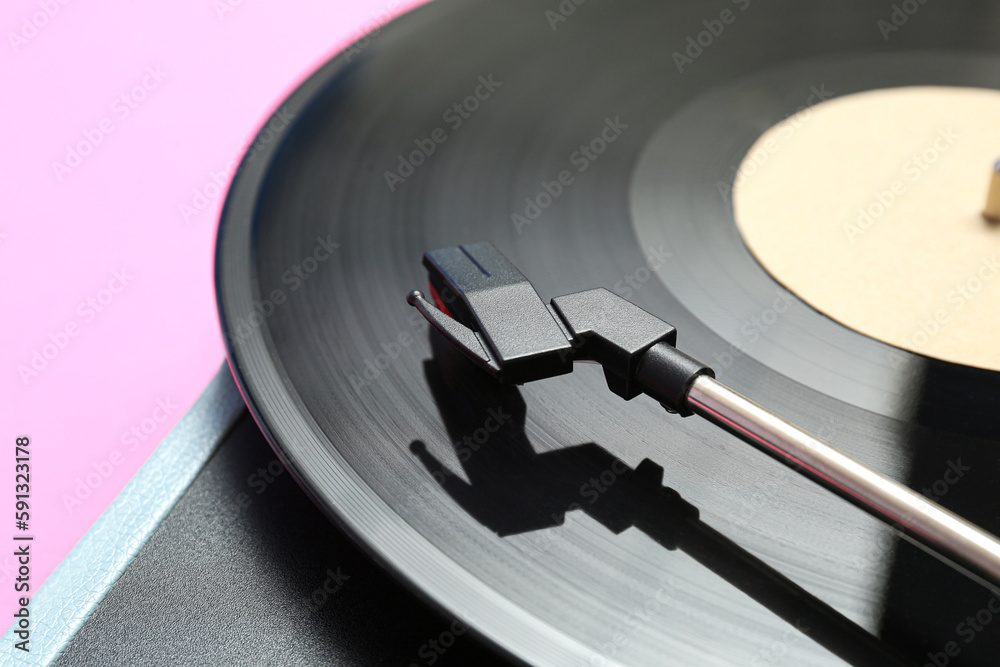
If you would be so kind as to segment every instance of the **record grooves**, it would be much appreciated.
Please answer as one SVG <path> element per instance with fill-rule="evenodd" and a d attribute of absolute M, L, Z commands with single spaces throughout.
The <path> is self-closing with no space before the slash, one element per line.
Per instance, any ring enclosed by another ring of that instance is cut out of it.
<path fill-rule="evenodd" d="M 707 360 L 730 349 L 732 329 L 780 287 L 749 255 L 726 208 L 704 194 L 759 134 L 780 119 L 812 71 L 800 63 L 851 61 L 841 80 L 858 88 L 941 79 L 926 63 L 951 61 L 953 79 L 998 88 L 1000 24 L 984 5 L 924 5 L 906 28 L 886 41 L 875 27 L 885 10 L 867 3 L 751 5 L 682 73 L 670 55 L 716 10 L 701 3 L 585 3 L 553 30 L 544 16 L 550 2 L 468 3 L 437 0 L 382 28 L 360 55 L 334 57 L 279 107 L 293 121 L 283 133 L 240 166 L 223 211 L 217 250 L 217 293 L 233 371 L 255 418 L 287 467 L 320 507 L 401 580 L 508 654 L 534 664 L 837 664 L 836 654 L 856 664 L 881 664 L 899 654 L 918 662 L 960 640 L 961 653 L 948 664 L 986 664 L 1000 647 L 996 633 L 979 632 L 972 643 L 955 636 L 956 625 L 985 605 L 989 592 L 892 536 L 883 525 L 706 424 L 667 415 L 648 398 L 625 402 L 609 393 L 599 369 L 587 368 L 519 388 L 499 389 L 433 335 L 403 297 L 427 280 L 419 259 L 428 250 L 487 238 L 518 265 L 544 298 L 622 282 L 623 276 L 649 275 L 628 298 L 675 325 L 686 352 Z M 848 331 L 799 302 L 760 344 L 716 371 L 744 394 L 766 396 L 774 408 L 915 489 L 932 488 L 958 458 L 970 469 L 939 501 L 996 533 L 1000 526 L 996 503 L 998 375 L 896 351 L 903 364 L 884 363 L 887 346 Z M 737 133 L 713 135 L 709 118 L 690 124 L 699 101 L 736 89 L 755 96 Z M 446 137 L 391 189 L 384 175 L 439 128 Z M 655 521 L 641 499 L 657 466 L 674 508 Z M 480 87 L 480 76 L 499 83 L 456 127 L 443 116 Z M 622 131 L 581 169 L 570 157 L 601 133 L 616 118 Z M 552 200 L 527 226 L 511 222 L 542 191 Z M 650 271 L 651 249 L 661 245 L 674 261 Z M 307 280 L 283 279 L 310 256 L 315 262 Z M 852 388 L 878 385 L 879 403 Z M 767 79 L 763 73 L 797 70 L 797 76 Z M 870 63 L 872 78 L 853 76 Z"/>

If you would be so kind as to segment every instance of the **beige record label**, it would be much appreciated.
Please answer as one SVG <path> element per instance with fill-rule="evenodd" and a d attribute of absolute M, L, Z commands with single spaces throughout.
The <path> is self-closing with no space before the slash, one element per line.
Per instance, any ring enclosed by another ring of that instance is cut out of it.
<path fill-rule="evenodd" d="M 1000 155 L 1000 91 L 949 87 L 905 87 L 864 92 L 821 103 L 769 129 L 751 148 L 737 173 L 734 189 L 734 217 L 749 249 L 774 278 L 819 311 L 849 327 L 886 343 L 943 360 L 1000 371 L 1000 227 L 982 218 L 993 167 Z"/>

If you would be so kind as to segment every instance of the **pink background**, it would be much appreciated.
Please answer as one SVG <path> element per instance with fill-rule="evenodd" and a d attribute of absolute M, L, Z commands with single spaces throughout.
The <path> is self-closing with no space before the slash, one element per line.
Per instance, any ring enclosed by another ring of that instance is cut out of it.
<path fill-rule="evenodd" d="M 213 293 L 213 252 L 217 221 L 231 169 L 264 120 L 299 81 L 334 53 L 401 11 L 397 0 L 304 1 L 224 0 L 142 3 L 119 0 L 4 0 L 0 14 L 5 43 L 0 48 L 0 83 L 4 148 L 0 153 L 0 311 L 4 320 L 0 330 L 0 614 L 7 619 L 14 609 L 13 568 L 15 436 L 31 436 L 32 594 L 59 564 L 198 397 L 225 359 Z"/>

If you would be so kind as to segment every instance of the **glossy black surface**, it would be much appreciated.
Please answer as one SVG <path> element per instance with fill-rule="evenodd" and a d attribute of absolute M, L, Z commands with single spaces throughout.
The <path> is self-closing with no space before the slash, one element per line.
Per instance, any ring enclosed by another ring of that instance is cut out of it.
<path fill-rule="evenodd" d="M 324 517 L 283 469 L 250 417 L 246 413 L 55 664 L 63 667 L 91 665 L 429 665 L 449 666 L 511 664 L 481 644 L 455 620 L 435 613 L 375 564 Z"/>
<path fill-rule="evenodd" d="M 989 3 L 927 3 L 886 41 L 877 24 L 893 10 L 876 3 L 586 3 L 553 24 L 551 2 L 464 3 L 441 0 L 388 25 L 357 55 L 332 61 L 292 95 L 283 108 L 296 116 L 288 130 L 243 164 L 227 200 L 220 233 L 217 272 L 220 307 L 238 380 L 267 436 L 307 491 L 386 567 L 507 650 L 538 664 L 830 664 L 838 661 L 795 619 L 745 592 L 749 574 L 737 571 L 729 578 L 705 563 L 721 556 L 718 543 L 702 552 L 671 551 L 638 529 L 611 531 L 583 506 L 599 506 L 618 477 L 610 467 L 559 500 L 532 475 L 493 478 L 491 456 L 510 457 L 527 443 L 539 458 L 566 449 L 566 472 L 586 465 L 593 450 L 636 471 L 647 459 L 665 469 L 662 483 L 698 509 L 705 525 L 839 613 L 921 662 L 957 643 L 948 664 L 991 664 L 998 651 L 999 624 L 966 637 L 957 626 L 985 607 L 989 594 L 927 555 L 899 546 L 878 522 L 702 421 L 668 416 L 651 400 L 620 401 L 594 367 L 523 387 L 524 426 L 513 425 L 470 364 L 457 366 L 448 389 L 460 409 L 460 429 L 444 415 L 424 368 L 434 352 L 423 319 L 403 301 L 408 290 L 425 284 L 420 258 L 426 250 L 487 238 L 514 262 L 545 298 L 596 287 L 612 289 L 677 327 L 679 348 L 715 365 L 719 378 L 875 467 L 935 496 L 990 530 L 1000 530 L 995 488 L 1000 476 L 996 430 L 997 375 L 895 352 L 832 324 L 814 325 L 816 313 L 790 296 L 796 314 L 752 353 L 732 354 L 733 332 L 688 305 L 693 293 L 738 325 L 761 311 L 760 293 L 781 288 L 750 261 L 726 215 L 687 219 L 691 232 L 670 226 L 673 246 L 647 248 L 634 207 L 636 169 L 655 134 L 703 94 L 756 73 L 822 57 L 896 58 L 901 83 L 921 82 L 920 69 L 906 66 L 914 49 L 996 67 L 1000 35 L 997 7 Z M 459 481 L 501 489 L 519 502 L 491 505 L 488 519 L 449 493 Z M 736 17 L 681 73 L 673 56 L 725 11 Z M 705 275 L 688 269 L 707 246 L 729 261 Z M 698 196 L 699 175 L 675 195 L 680 207 Z M 781 116 L 778 104 L 758 119 L 760 133 Z M 605 148 L 591 160 L 580 148 L 598 137 Z M 686 146 L 711 145 L 692 123 Z M 779 87 L 759 94 L 785 100 L 793 94 Z M 723 159 L 740 158 L 737 145 Z"/>

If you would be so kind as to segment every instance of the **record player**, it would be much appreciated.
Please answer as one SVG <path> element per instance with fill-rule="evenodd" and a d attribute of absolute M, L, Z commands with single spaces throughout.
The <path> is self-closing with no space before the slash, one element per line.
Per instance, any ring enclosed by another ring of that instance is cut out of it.
<path fill-rule="evenodd" d="M 175 503 L 92 616 L 79 622 L 57 664 L 729 664 L 773 665 L 886 664 L 989 665 L 1000 655 L 1000 598 L 988 572 L 955 566 L 901 537 L 908 524 L 869 515 L 836 480 L 820 484 L 744 444 L 734 433 L 692 415 L 685 397 L 698 376 L 717 379 L 864 465 L 989 534 L 999 533 L 1000 366 L 990 332 L 1000 298 L 988 262 L 1000 240 L 995 222 L 1000 177 L 991 171 L 1000 85 L 1000 17 L 990 3 L 590 2 L 458 2 L 438 0 L 385 25 L 363 50 L 339 54 L 309 77 L 280 106 L 288 128 L 244 158 L 228 193 L 217 240 L 216 294 L 230 361 L 171 439 L 202 444 Z M 686 382 L 654 392 L 639 362 L 659 342 L 685 353 Z M 600 349 L 584 340 L 610 340 L 609 323 L 629 331 Z M 151 465 L 184 467 L 165 453 Z M 971 296 L 948 300 L 953 284 Z"/>

